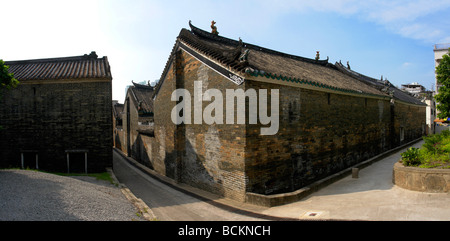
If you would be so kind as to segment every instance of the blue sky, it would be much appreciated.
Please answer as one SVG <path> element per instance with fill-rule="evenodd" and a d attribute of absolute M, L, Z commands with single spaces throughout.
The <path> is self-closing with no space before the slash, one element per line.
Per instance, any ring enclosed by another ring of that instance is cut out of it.
<path fill-rule="evenodd" d="M 75 56 L 96 51 L 99 56 L 108 56 L 113 74 L 113 99 L 123 102 L 125 95 L 125 87 L 134 82 L 158 80 L 181 28 L 188 28 L 189 19 L 197 27 L 210 31 L 210 23 L 214 19 L 220 35 L 234 39 L 241 37 L 243 41 L 279 51 L 314 59 L 317 50 L 324 60 L 328 55 L 332 63 L 340 60 L 345 64 L 348 60 L 353 70 L 375 78 L 385 77 L 396 85 L 417 82 L 430 89 L 434 83 L 434 61 L 433 44 L 450 43 L 450 0 L 437 1 L 371 0 L 362 1 L 350 0 L 301 1 L 287 0 L 227 0 L 171 1 L 153 0 L 57 0 L 28 1 L 24 0 L 0 0 L 2 12 L 2 36 L 0 40 L 0 59 L 11 60 Z"/>

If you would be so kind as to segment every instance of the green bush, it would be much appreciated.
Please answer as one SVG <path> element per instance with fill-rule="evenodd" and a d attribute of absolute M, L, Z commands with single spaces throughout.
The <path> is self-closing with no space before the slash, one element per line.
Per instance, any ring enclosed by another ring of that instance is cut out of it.
<path fill-rule="evenodd" d="M 416 166 L 420 164 L 421 163 L 420 156 L 420 149 L 412 147 L 405 152 L 401 153 L 402 159 L 403 164 L 406 166 Z"/>
<path fill-rule="evenodd" d="M 440 134 L 436 134 L 423 137 L 424 143 L 420 149 L 412 147 L 408 149 L 403 153 L 401 153 L 402 159 L 402 163 L 406 166 L 415 166 L 423 168 L 450 168 L 450 130 L 443 130 Z"/>
<path fill-rule="evenodd" d="M 440 133 L 441 134 L 436 134 L 423 137 L 423 138 L 425 142 L 422 147 L 426 149 L 427 151 L 435 153 L 442 153 L 443 150 L 441 148 L 446 145 L 450 144 L 450 132 L 449 130 L 445 130 Z"/>

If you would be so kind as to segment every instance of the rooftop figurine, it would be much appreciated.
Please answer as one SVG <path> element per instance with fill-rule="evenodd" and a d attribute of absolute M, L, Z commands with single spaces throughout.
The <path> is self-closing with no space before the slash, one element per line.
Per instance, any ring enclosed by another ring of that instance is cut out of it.
<path fill-rule="evenodd" d="M 216 22 L 214 20 L 211 22 L 211 26 L 212 32 L 210 33 L 217 35 L 220 33 L 217 31 L 217 27 L 215 25 Z"/>

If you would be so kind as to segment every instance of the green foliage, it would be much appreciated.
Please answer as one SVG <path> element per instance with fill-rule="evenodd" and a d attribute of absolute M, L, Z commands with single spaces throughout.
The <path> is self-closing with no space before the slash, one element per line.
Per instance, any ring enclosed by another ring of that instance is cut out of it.
<path fill-rule="evenodd" d="M 1 58 L 0 61 L 0 100 L 2 96 L 2 92 L 5 90 L 17 87 L 17 86 L 19 83 L 20 82 L 16 79 L 14 77 L 13 73 L 10 73 L 8 72 L 9 66 L 5 65 L 3 60 Z M 4 129 L 2 128 L 4 127 L 0 126 L 0 130 Z"/>
<path fill-rule="evenodd" d="M 8 89 L 15 88 L 18 84 L 19 83 L 17 79 L 15 79 L 13 74 L 8 72 L 9 66 L 5 65 L 3 60 L 0 59 L 0 94 L 4 89 Z"/>
<path fill-rule="evenodd" d="M 436 78 L 438 83 L 442 85 L 439 89 L 438 93 L 435 97 L 436 102 L 438 103 L 437 108 L 440 112 L 437 116 L 442 119 L 445 118 L 450 117 L 450 58 L 449 54 L 445 54 L 439 64 L 436 68 Z M 450 47 L 449 50 L 450 53 Z"/>
<path fill-rule="evenodd" d="M 402 159 L 403 164 L 406 166 L 416 166 L 420 164 L 421 162 L 419 158 L 420 149 L 412 147 L 405 151 L 407 152 L 401 153 Z"/>
<path fill-rule="evenodd" d="M 444 130 L 439 134 L 431 135 L 423 137 L 424 143 L 420 149 L 413 147 L 402 153 L 401 152 L 402 159 L 402 163 L 406 166 L 415 166 L 423 168 L 450 168 L 450 130 Z"/>
<path fill-rule="evenodd" d="M 450 146 L 450 131 L 448 130 L 444 130 L 439 134 L 435 135 L 431 135 L 423 138 L 425 142 L 422 147 L 426 149 L 429 152 L 435 154 L 441 154 L 449 150 Z"/>

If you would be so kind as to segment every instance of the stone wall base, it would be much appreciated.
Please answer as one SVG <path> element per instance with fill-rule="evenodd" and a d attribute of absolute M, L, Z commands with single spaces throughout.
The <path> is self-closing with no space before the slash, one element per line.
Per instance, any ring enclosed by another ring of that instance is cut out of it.
<path fill-rule="evenodd" d="M 398 162 L 394 165 L 393 174 L 393 183 L 398 186 L 405 189 L 416 191 L 428 192 L 433 193 L 448 193 L 450 189 L 450 169 L 433 169 L 425 168 L 409 167 L 405 167 L 402 163 Z"/>

